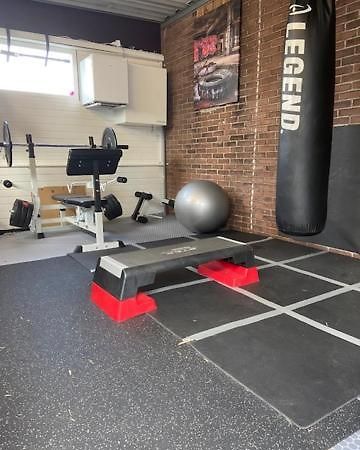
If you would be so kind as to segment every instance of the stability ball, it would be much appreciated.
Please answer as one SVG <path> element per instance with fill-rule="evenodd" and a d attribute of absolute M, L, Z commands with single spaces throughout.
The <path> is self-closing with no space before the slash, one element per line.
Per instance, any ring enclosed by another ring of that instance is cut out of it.
<path fill-rule="evenodd" d="M 201 180 L 197 181 L 193 181 L 185 185 L 178 193 L 175 199 L 175 215 L 179 222 L 191 231 L 199 233 L 206 233 L 213 232 L 225 225 L 230 213 L 230 204 L 229 197 L 222 188 L 215 183 L 208 181 Z"/>

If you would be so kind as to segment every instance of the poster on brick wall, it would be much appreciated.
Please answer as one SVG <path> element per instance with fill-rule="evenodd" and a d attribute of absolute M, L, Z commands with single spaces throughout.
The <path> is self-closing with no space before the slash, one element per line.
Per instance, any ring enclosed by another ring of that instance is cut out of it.
<path fill-rule="evenodd" d="M 194 104 L 196 110 L 237 102 L 239 95 L 239 73 L 240 51 L 240 27 L 241 5 L 240 0 L 212 0 L 195 12 L 194 29 L 194 40 L 193 44 L 194 56 Z"/>

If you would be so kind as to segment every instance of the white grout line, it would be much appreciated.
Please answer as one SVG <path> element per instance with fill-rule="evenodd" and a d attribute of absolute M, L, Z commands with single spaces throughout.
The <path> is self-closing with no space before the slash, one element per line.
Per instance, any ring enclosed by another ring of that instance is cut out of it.
<path fill-rule="evenodd" d="M 147 248 L 139 244 L 135 243 L 133 243 L 129 244 L 139 249 L 145 250 Z"/>
<path fill-rule="evenodd" d="M 277 262 L 275 261 L 271 263 L 265 265 L 258 268 L 260 270 L 272 267 L 274 267 L 281 264 L 289 264 L 289 263 L 303 260 L 308 259 L 312 257 L 318 256 L 320 255 L 330 253 L 326 251 L 319 251 L 321 252 L 312 253 L 301 256 L 279 261 Z M 255 258 L 260 259 L 260 258 L 255 256 Z"/>
<path fill-rule="evenodd" d="M 276 264 L 276 266 L 280 267 L 312 277 L 333 284 L 343 287 L 349 286 L 348 285 L 348 284 L 326 277 L 307 271 L 291 266 L 286 265 L 281 262 L 276 262 L 269 259 L 257 256 L 256 257 L 257 259 L 264 262 L 271 264 L 277 263 Z"/>
<path fill-rule="evenodd" d="M 251 292 L 239 287 L 228 287 L 234 291 L 244 295 L 270 308 L 279 310 L 285 309 L 282 306 L 270 301 L 263 298 Z M 228 286 L 223 285 L 227 288 Z"/>
<path fill-rule="evenodd" d="M 234 239 L 223 237 L 225 236 L 216 236 L 218 237 L 227 240 L 231 242 L 248 245 L 269 241 L 275 239 L 271 237 L 270 237 L 259 239 L 260 240 L 250 241 L 246 242 Z M 200 239 L 193 236 L 186 236 L 186 237 L 196 241 Z"/>
<path fill-rule="evenodd" d="M 246 245 L 246 243 L 241 241 L 236 240 L 229 238 L 221 236 L 217 236 L 216 238 L 224 240 L 228 242 L 234 243 L 237 244 Z"/>
<path fill-rule="evenodd" d="M 250 241 L 245 244 L 248 244 L 250 245 L 255 244 L 269 241 L 275 239 L 271 237 L 266 237 L 268 238 L 265 238 L 253 241 Z"/>
<path fill-rule="evenodd" d="M 233 329 L 242 327 L 251 324 L 273 317 L 283 314 L 278 310 L 273 310 L 265 313 L 260 314 L 243 319 L 232 322 L 227 323 L 198 333 L 194 334 L 183 339 L 178 345 L 181 345 L 195 341 L 199 341 L 215 335 L 223 333 L 229 331 Z"/>
<path fill-rule="evenodd" d="M 309 276 L 323 281 L 343 287 L 346 287 L 348 284 L 320 275 L 304 270 L 291 266 L 290 266 L 283 264 L 278 265 L 283 268 L 288 269 L 295 272 Z"/>
<path fill-rule="evenodd" d="M 281 263 L 283 264 L 287 264 L 293 262 L 299 261 L 313 257 L 318 256 L 329 253 L 328 251 L 320 251 L 318 252 L 312 253 L 297 257 L 291 258 L 286 260 L 282 260 Z"/>
<path fill-rule="evenodd" d="M 284 307 L 267 300 L 253 293 L 241 288 L 233 288 L 223 285 L 234 291 L 240 293 L 273 309 L 274 310 L 268 312 L 237 321 L 232 322 L 206 330 L 184 338 L 180 344 L 188 343 L 205 339 L 233 329 L 238 328 L 284 314 L 300 321 L 320 330 L 344 340 L 360 347 L 360 339 L 356 338 L 352 336 L 322 324 L 316 321 L 301 315 L 293 310 L 321 301 L 322 301 L 349 291 L 353 290 L 353 286 L 347 286 L 297 303 Z"/>
<path fill-rule="evenodd" d="M 155 294 L 165 292 L 170 290 L 174 290 L 179 289 L 186 287 L 200 284 L 207 283 L 211 281 L 209 278 L 203 278 L 201 279 L 183 283 L 176 284 L 156 289 L 152 290 L 146 292 L 147 295 Z"/>
<path fill-rule="evenodd" d="M 225 237 L 221 236 L 217 236 L 218 238 L 231 242 L 244 245 L 250 245 L 254 244 L 268 241 L 273 239 L 274 238 L 268 237 L 263 239 L 252 241 L 246 242 L 238 240 Z"/>
<path fill-rule="evenodd" d="M 191 266 L 188 266 L 184 268 L 186 268 L 186 269 L 192 272 L 199 274 L 197 269 Z"/>
<path fill-rule="evenodd" d="M 360 292 L 360 283 L 356 283 L 356 284 L 351 285 L 353 291 Z"/>
<path fill-rule="evenodd" d="M 288 311 L 291 311 L 316 303 L 323 301 L 342 294 L 345 293 L 352 291 L 354 289 L 350 286 L 345 286 L 347 287 L 342 287 L 332 291 L 301 301 L 291 304 L 284 308 Z"/>
<path fill-rule="evenodd" d="M 304 316 L 293 311 L 289 311 L 285 314 L 311 326 L 334 336 L 355 345 L 360 347 L 360 339 L 354 337 L 345 333 L 339 331 L 335 329 L 322 324 L 321 323 Z"/>

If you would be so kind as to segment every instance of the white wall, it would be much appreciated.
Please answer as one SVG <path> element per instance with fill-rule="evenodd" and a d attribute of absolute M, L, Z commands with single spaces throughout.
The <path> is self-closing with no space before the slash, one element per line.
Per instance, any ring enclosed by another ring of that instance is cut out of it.
<path fill-rule="evenodd" d="M 150 191 L 158 201 L 164 196 L 164 143 L 162 127 L 141 126 L 141 127 L 115 126 L 115 113 L 110 110 L 96 111 L 82 107 L 77 96 L 67 97 L 0 90 L 0 121 L 7 120 L 9 123 L 13 142 L 25 142 L 25 133 L 32 133 L 34 143 L 87 144 L 89 135 L 94 136 L 96 144 L 100 145 L 103 129 L 110 126 L 115 129 L 119 143 L 130 145 L 128 150 L 124 151 L 124 156 L 120 162 L 117 175 L 128 177 L 128 184 L 112 184 L 106 192 L 113 192 L 121 202 L 126 216 L 134 209 L 137 200 L 134 196 L 135 190 Z M 30 201 L 29 189 L 30 185 L 27 164 L 27 154 L 24 147 L 14 147 L 13 168 L 8 168 L 2 158 L 0 158 L 0 180 L 9 179 L 14 183 L 15 188 L 7 189 L 0 185 L 0 229 L 8 228 L 9 211 L 16 197 Z M 65 185 L 82 178 L 74 177 L 67 177 L 65 171 L 68 149 L 36 149 L 40 186 Z M 142 64 L 161 65 L 159 55 L 146 54 L 139 52 L 139 60 Z M 151 210 L 156 211 L 162 210 L 159 203 L 154 200 Z M 131 51 L 131 60 L 136 60 L 137 52 Z M 79 53 L 84 56 L 84 49 Z M 114 178 L 110 176 L 102 179 Z"/>

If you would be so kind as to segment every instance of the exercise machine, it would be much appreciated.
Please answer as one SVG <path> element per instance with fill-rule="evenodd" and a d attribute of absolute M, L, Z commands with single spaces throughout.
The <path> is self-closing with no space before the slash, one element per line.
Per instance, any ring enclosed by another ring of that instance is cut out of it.
<path fill-rule="evenodd" d="M 158 273 L 189 266 L 196 266 L 199 273 L 216 281 L 229 286 L 242 286 L 259 281 L 257 269 L 254 265 L 254 254 L 250 246 L 222 237 L 216 237 L 191 242 L 186 244 L 171 245 L 100 257 L 98 261 L 91 289 L 91 300 L 114 320 L 123 321 L 136 316 L 156 309 L 156 303 L 151 297 L 138 292 L 139 288 L 152 284 Z"/>
<path fill-rule="evenodd" d="M 36 160 L 35 148 L 68 148 L 72 147 L 78 149 L 95 149 L 100 151 L 107 150 L 121 150 L 128 149 L 127 145 L 118 145 L 116 134 L 112 128 L 106 128 L 103 133 L 101 147 L 95 145 L 93 137 L 89 136 L 89 145 L 63 144 L 34 144 L 31 133 L 26 135 L 26 143 L 13 143 L 11 137 L 8 121 L 3 122 L 3 142 L 0 142 L 0 150 L 3 149 L 6 162 L 9 168 L 13 166 L 13 148 L 16 146 L 25 147 L 28 154 L 31 189 L 31 201 L 27 201 L 19 199 L 15 200 L 10 216 L 10 225 L 23 230 L 31 230 L 37 238 L 44 238 L 44 227 L 47 223 L 42 218 L 40 214 L 41 203 L 40 198 L 38 179 Z M 109 195 L 103 199 L 104 213 L 106 217 L 110 220 L 120 216 L 122 212 L 121 206 L 114 195 Z M 78 214 L 83 213 L 82 216 L 87 216 L 86 221 L 89 225 L 89 231 L 96 234 L 96 230 L 94 226 L 90 226 L 91 222 L 95 223 L 93 219 L 91 208 L 87 208 L 89 214 L 85 215 L 84 210 L 86 203 L 83 203 L 84 208 L 77 210 Z M 10 189 L 13 185 L 10 180 L 3 180 L 3 186 Z M 60 222 L 63 218 L 64 206 L 60 208 L 56 205 L 54 206 L 60 210 Z M 122 177 L 118 177 L 115 181 L 122 182 L 126 182 L 126 178 Z M 77 223 L 84 223 L 83 219 Z"/>
<path fill-rule="evenodd" d="M 70 149 L 68 158 L 66 172 L 68 176 L 92 175 L 93 183 L 93 197 L 83 196 L 63 196 L 55 195 L 54 199 L 59 201 L 67 207 L 76 207 L 76 216 L 65 217 L 69 223 L 95 235 L 97 243 L 84 245 L 77 248 L 77 251 L 84 252 L 116 248 L 123 245 L 122 241 L 104 242 L 103 217 L 103 210 L 108 209 L 108 216 L 110 209 L 111 218 L 117 217 L 122 215 L 122 210 L 121 205 L 113 195 L 103 199 L 101 198 L 100 175 L 107 175 L 116 173 L 122 153 L 122 149 L 113 149 L 99 150 L 95 148 L 90 148 L 86 149 Z M 127 178 L 118 177 L 123 183 Z M 110 199 L 113 204 L 111 209 L 109 207 Z"/>

